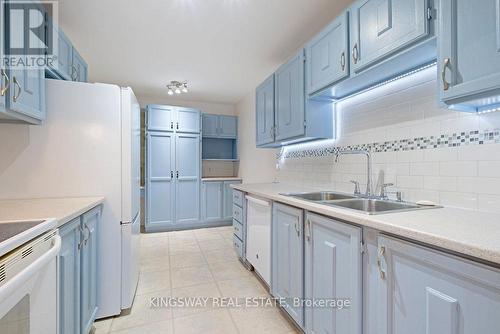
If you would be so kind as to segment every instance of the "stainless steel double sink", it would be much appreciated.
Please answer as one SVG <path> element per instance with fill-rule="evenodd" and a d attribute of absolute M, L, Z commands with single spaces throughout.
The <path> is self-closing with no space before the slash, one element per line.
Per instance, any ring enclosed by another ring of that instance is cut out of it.
<path fill-rule="evenodd" d="M 322 191 L 320 192 L 296 193 L 281 193 L 281 195 L 292 197 L 324 205 L 348 209 L 364 213 L 370 215 L 418 210 L 437 208 L 440 206 L 423 206 L 415 203 L 403 202 L 373 198 L 365 198 L 358 196 L 338 192 L 328 191 Z"/>

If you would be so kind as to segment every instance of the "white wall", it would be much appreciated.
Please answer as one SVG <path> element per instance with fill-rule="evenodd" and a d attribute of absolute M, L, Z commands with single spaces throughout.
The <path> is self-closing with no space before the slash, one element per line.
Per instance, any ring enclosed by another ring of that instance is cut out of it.
<path fill-rule="evenodd" d="M 217 103 L 200 101 L 180 100 L 173 98 L 171 98 L 167 95 L 163 96 L 136 96 L 142 108 L 143 108 L 148 104 L 158 104 L 178 106 L 189 107 L 198 109 L 206 113 L 228 115 L 235 115 L 235 105 L 231 104 L 221 103 Z"/>
<path fill-rule="evenodd" d="M 242 177 L 245 183 L 272 182 L 276 180 L 276 149 L 257 149 L 255 143 L 256 137 L 255 124 L 255 93 L 251 92 L 236 105 L 236 113 L 239 118 L 238 126 L 238 133 L 239 137 L 238 150 L 240 158 L 239 176 Z"/>
<path fill-rule="evenodd" d="M 287 152 L 291 152 L 322 147 L 344 147 L 351 145 L 378 143 L 406 139 L 411 141 L 415 138 L 457 134 L 469 142 L 467 135 L 471 131 L 494 130 L 494 139 L 483 145 L 461 143 L 460 147 L 429 148 L 410 151 L 382 152 L 373 154 L 375 182 L 391 182 L 395 184 L 395 189 L 403 191 L 406 200 L 415 201 L 425 199 L 434 201 L 447 206 L 461 207 L 476 210 L 500 212 L 500 137 L 498 133 L 500 126 L 500 112 L 481 115 L 457 112 L 439 107 L 437 94 L 436 69 L 434 67 L 398 81 L 340 102 L 337 107 L 339 139 L 287 147 Z M 331 154 L 317 157 L 286 158 L 281 160 L 278 178 L 281 182 L 293 183 L 351 192 L 354 186 L 348 181 L 356 179 L 366 184 L 366 165 L 365 158 L 361 156 L 342 156 L 340 163 L 334 163 L 334 157 Z M 267 168 L 272 168 L 273 162 L 269 161 Z M 247 162 L 242 160 L 242 170 Z"/>

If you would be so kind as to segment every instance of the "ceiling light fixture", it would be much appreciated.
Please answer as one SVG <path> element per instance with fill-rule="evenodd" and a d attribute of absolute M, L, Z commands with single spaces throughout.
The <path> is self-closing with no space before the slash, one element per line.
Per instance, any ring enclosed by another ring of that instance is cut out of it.
<path fill-rule="evenodd" d="M 176 81 L 171 81 L 167 86 L 168 91 L 167 92 L 168 95 L 174 95 L 174 93 L 177 94 L 186 93 L 188 92 L 187 83 L 186 81 L 182 82 Z"/>

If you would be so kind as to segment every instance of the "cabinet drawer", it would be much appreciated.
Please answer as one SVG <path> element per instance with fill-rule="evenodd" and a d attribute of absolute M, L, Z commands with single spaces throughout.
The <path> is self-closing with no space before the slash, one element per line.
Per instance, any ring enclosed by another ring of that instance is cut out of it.
<path fill-rule="evenodd" d="M 243 223 L 243 209 L 240 207 L 234 204 L 233 205 L 233 219 L 235 219 L 241 223 Z"/>
<path fill-rule="evenodd" d="M 243 207 L 243 198 L 244 196 L 242 192 L 237 190 L 233 190 L 233 203 L 241 207 Z"/>
<path fill-rule="evenodd" d="M 241 240 L 236 236 L 233 236 L 233 245 L 235 250 L 240 258 L 244 257 L 243 256 L 243 244 Z"/>
<path fill-rule="evenodd" d="M 243 240 L 243 225 L 239 222 L 237 220 L 233 219 L 233 227 L 234 235 L 235 235 L 241 240 Z"/>

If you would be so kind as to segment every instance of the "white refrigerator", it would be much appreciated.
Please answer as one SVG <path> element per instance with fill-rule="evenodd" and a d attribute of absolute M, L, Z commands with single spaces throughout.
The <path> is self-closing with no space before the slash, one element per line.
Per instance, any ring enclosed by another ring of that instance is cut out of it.
<path fill-rule="evenodd" d="M 47 120 L 40 126 L 6 126 L 2 130 L 12 144 L 2 154 L 9 159 L 8 164 L 2 164 L 0 176 L 0 198 L 80 197 L 85 196 L 105 196 L 100 232 L 98 272 L 99 284 L 98 318 L 112 316 L 131 306 L 137 285 L 139 272 L 140 194 L 140 107 L 132 90 L 114 85 L 81 83 L 56 80 L 46 80 Z"/>

